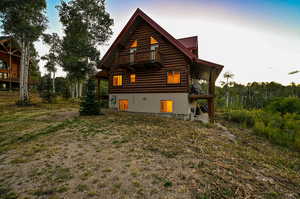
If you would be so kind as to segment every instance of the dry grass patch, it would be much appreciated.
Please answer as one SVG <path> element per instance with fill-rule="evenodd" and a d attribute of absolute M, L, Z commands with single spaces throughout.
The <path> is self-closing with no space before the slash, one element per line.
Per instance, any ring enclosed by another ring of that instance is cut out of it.
<path fill-rule="evenodd" d="M 79 117 L 75 108 L 79 105 L 61 102 L 53 105 L 39 104 L 35 107 L 4 109 L 0 117 L 0 193 L 25 198 L 165 198 L 286 198 L 300 198 L 300 160 L 299 153 L 275 146 L 245 130 L 229 126 L 229 130 L 235 135 L 236 143 L 223 135 L 222 129 L 210 125 L 142 114 L 120 113 L 106 110 L 104 116 L 86 117 Z"/>

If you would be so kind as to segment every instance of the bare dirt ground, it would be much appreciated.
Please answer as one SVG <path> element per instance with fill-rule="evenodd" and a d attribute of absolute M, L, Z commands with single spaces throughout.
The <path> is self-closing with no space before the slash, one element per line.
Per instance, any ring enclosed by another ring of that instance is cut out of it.
<path fill-rule="evenodd" d="M 106 110 L 104 116 L 84 117 L 78 117 L 78 105 L 66 102 L 50 105 L 40 104 L 30 107 L 19 108 L 10 103 L 4 103 L 3 97 L 0 101 L 0 199 L 17 198 L 75 198 L 188 198 L 200 199 L 215 198 L 300 198 L 300 153 L 270 144 L 266 139 L 255 136 L 251 131 L 225 126 L 234 136 L 234 141 L 224 134 L 224 130 L 216 126 L 192 122 L 141 114 L 121 113 Z"/>

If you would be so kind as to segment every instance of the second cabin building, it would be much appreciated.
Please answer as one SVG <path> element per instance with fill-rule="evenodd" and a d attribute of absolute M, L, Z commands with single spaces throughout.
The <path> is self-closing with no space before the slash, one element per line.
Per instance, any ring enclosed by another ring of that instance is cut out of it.
<path fill-rule="evenodd" d="M 198 37 L 192 37 L 176 39 L 172 36 L 149 17 L 139 9 L 137 10 L 111 46 L 103 58 L 99 67 L 102 71 L 97 74 L 98 79 L 105 78 L 109 81 L 109 107 L 123 111 L 153 113 L 169 114 L 192 120 L 199 114 L 197 110 L 197 99 L 207 99 L 209 117 L 213 122 L 214 112 L 215 82 L 223 67 L 224 66 L 203 60 L 198 58 Z"/>

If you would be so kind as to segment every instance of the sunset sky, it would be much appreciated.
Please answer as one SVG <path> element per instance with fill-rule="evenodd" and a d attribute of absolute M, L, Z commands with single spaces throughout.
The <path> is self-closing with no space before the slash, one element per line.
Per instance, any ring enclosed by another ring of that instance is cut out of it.
<path fill-rule="evenodd" d="M 284 84 L 288 84 L 292 82 L 300 83 L 300 74 L 288 75 L 289 71 L 300 70 L 300 0 L 207 0 L 168 0 L 134 0 L 130 1 L 118 0 L 111 0 L 107 2 L 107 9 L 115 23 L 113 28 L 114 34 L 106 46 L 101 47 L 101 54 L 103 55 L 127 22 L 137 8 L 141 9 L 155 21 L 176 38 L 192 36 L 198 36 L 199 42 L 199 55 L 201 59 L 211 61 L 225 66 L 223 72 L 229 71 L 235 74 L 234 81 L 241 83 L 257 81 L 275 81 Z M 49 20 L 49 28 L 47 32 L 58 32 L 62 37 L 63 31 L 60 23 L 55 5 L 59 4 L 60 0 L 48 0 L 48 9 L 47 13 Z M 38 42 L 37 48 L 41 55 L 47 52 L 42 43 Z M 223 79 L 219 77 L 218 82 Z M 61 76 L 64 73 L 59 72 Z"/>

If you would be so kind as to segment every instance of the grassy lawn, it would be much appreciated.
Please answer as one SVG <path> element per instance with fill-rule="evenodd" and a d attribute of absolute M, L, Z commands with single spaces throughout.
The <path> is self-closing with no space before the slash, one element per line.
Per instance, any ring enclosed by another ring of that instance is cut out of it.
<path fill-rule="evenodd" d="M 228 128 L 235 137 L 235 142 L 228 138 L 221 128 L 196 122 L 184 121 L 141 114 L 122 113 L 105 110 L 103 116 L 89 117 L 78 117 L 78 105 L 66 101 L 51 105 L 39 103 L 35 106 L 21 108 L 15 106 L 13 96 L 0 98 L 0 199 L 9 198 L 104 198 L 191 198 L 199 199 L 224 198 L 300 198 L 300 153 L 281 147 L 272 145 L 263 138 L 257 137 L 250 131 L 237 128 L 229 125 Z"/>

